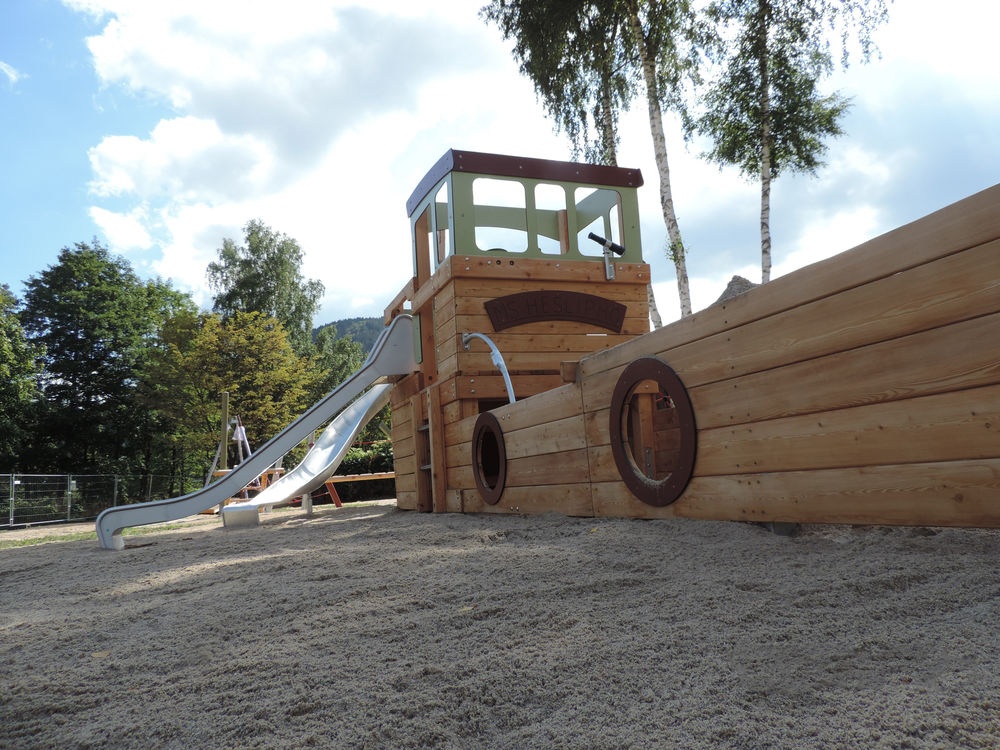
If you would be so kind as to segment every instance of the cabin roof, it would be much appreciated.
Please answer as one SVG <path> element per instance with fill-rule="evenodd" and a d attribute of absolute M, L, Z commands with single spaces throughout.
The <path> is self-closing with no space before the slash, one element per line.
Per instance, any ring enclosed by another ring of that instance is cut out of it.
<path fill-rule="evenodd" d="M 411 216 L 423 199 L 450 172 L 457 171 L 505 177 L 512 177 L 598 185 L 605 186 L 638 188 L 644 183 L 640 170 L 601 165 L 513 156 L 450 149 L 433 165 L 414 190 L 407 201 L 407 214 Z"/>

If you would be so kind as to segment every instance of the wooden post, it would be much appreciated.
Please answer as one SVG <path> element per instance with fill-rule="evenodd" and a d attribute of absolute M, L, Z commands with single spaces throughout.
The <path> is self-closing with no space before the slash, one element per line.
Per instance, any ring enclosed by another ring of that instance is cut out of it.
<path fill-rule="evenodd" d="M 228 446 L 229 394 L 226 390 L 221 393 L 221 415 L 220 464 L 219 469 L 223 471 L 228 470 Z M 220 515 L 226 503 L 224 499 L 219 504 L 218 510 Z"/>
<path fill-rule="evenodd" d="M 229 395 L 226 390 L 221 393 L 221 400 L 220 404 L 221 410 L 221 432 L 220 443 L 223 447 L 220 456 L 220 464 L 219 469 L 224 470 L 228 469 L 228 445 Z"/>

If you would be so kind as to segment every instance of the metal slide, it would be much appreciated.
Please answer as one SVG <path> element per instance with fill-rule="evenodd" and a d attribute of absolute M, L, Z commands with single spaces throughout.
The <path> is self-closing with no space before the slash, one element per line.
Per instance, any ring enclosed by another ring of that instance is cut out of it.
<path fill-rule="evenodd" d="M 228 528 L 256 526 L 259 521 L 258 510 L 266 506 L 272 506 L 292 500 L 322 486 L 329 477 L 333 476 L 359 432 L 388 402 L 393 384 L 379 384 L 374 386 L 338 415 L 320 436 L 301 462 L 293 469 L 249 500 L 228 505 L 222 509 L 223 524 Z"/>
<path fill-rule="evenodd" d="M 125 546 L 120 532 L 125 528 L 175 520 L 199 513 L 232 497 L 302 441 L 321 427 L 332 417 L 338 414 L 368 388 L 387 376 L 404 375 L 414 371 L 417 366 L 414 353 L 413 322 L 410 315 L 402 315 L 395 318 L 382 333 L 365 362 L 357 372 L 313 406 L 232 471 L 206 487 L 176 498 L 108 508 L 97 517 L 96 526 L 99 543 L 106 549 L 121 550 Z"/>

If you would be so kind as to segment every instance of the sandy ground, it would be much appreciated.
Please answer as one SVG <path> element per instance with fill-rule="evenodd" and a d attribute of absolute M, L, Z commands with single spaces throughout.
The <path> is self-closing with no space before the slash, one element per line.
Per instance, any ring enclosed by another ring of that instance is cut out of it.
<path fill-rule="evenodd" d="M 381 505 L 274 513 L 257 529 L 227 531 L 207 516 L 191 526 L 132 538 L 124 552 L 102 551 L 95 541 L 64 541 L 0 551 L 0 747 L 7 748 L 945 748 L 1000 746 L 1000 539 L 998 531 L 812 527 L 789 539 L 748 524 L 414 514 Z"/>

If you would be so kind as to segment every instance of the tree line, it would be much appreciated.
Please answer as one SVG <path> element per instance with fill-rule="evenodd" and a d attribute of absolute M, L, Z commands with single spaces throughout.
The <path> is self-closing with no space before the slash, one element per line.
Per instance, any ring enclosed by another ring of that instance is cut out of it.
<path fill-rule="evenodd" d="M 221 392 L 229 392 L 230 412 L 239 416 L 252 446 L 260 446 L 362 365 L 364 353 L 360 345 L 328 325 L 313 335 L 312 321 L 325 288 L 321 282 L 301 277 L 302 253 L 296 241 L 254 219 L 245 226 L 243 244 L 226 238 L 206 273 L 214 297 L 211 311 L 199 309 L 190 295 L 173 288 L 169 281 L 140 279 L 126 259 L 113 254 L 97 240 L 63 248 L 54 264 L 25 281 L 23 298 L 18 300 L 7 285 L 0 286 L 0 472 L 150 475 L 170 477 L 172 492 L 189 491 L 204 482 L 221 438 Z"/>
<path fill-rule="evenodd" d="M 570 138 L 575 158 L 616 166 L 619 116 L 637 96 L 645 99 L 659 180 L 659 196 L 666 233 L 665 251 L 675 268 L 682 316 L 692 314 L 686 262 L 687 252 L 675 207 L 663 112 L 677 114 L 687 139 L 708 143 L 705 159 L 735 168 L 760 186 L 761 281 L 768 282 L 771 272 L 770 183 L 785 171 L 814 173 L 822 163 L 826 138 L 842 135 L 841 122 L 850 102 L 838 93 L 823 94 L 820 82 L 833 71 L 836 56 L 846 68 L 852 47 L 867 61 L 873 52 L 872 34 L 888 17 L 888 0 L 567 0 L 492 0 L 480 10 L 484 19 L 497 25 L 506 39 L 514 40 L 513 54 L 555 123 Z M 650 286 L 651 316 L 656 327 L 660 320 Z"/>

